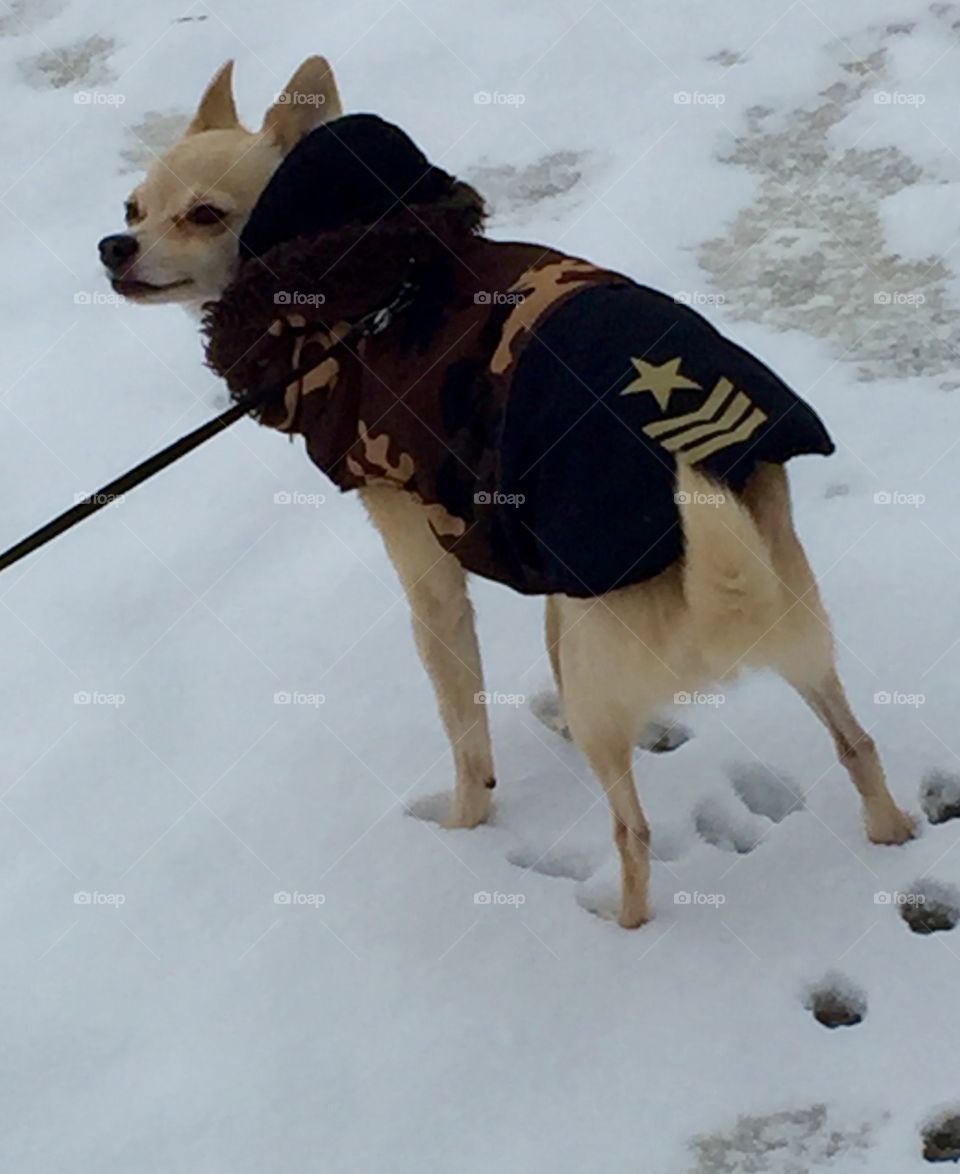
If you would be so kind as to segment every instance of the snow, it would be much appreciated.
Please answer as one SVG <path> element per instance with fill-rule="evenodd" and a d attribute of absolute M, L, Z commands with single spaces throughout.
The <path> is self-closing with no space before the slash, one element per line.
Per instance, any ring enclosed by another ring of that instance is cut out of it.
<path fill-rule="evenodd" d="M 448 168 L 480 180 L 499 205 L 491 232 L 551 242 L 675 292 L 714 296 L 703 312 L 772 364 L 827 417 L 839 453 L 793 464 L 797 520 L 837 626 L 842 672 L 855 707 L 879 743 L 896 798 L 919 815 L 923 836 L 902 850 L 868 845 L 853 792 L 822 730 L 782 683 L 758 676 L 678 715 L 694 736 L 671 754 L 637 756 L 640 793 L 654 830 L 653 923 L 629 934 L 608 920 L 618 879 L 604 800 L 575 749 L 536 721 L 527 704 L 491 708 L 500 784 L 495 822 L 472 832 L 445 832 L 434 823 L 453 772 L 396 579 L 356 500 L 335 496 L 297 446 L 244 423 L 2 577 L 0 635 L 5 673 L 0 868 L 4 1012 L 0 1167 L 23 1174 L 457 1172 L 708 1174 L 731 1171 L 903 1173 L 924 1168 L 921 1134 L 929 1121 L 960 1112 L 955 1017 L 960 941 L 954 932 L 912 933 L 900 913 L 917 893 L 950 903 L 960 878 L 957 821 L 930 824 L 922 811 L 960 791 L 957 721 L 960 406 L 957 385 L 956 67 L 960 6 L 901 0 L 708 3 L 622 0 L 456 4 L 417 0 L 264 6 L 163 1 L 107 8 L 80 0 L 18 0 L 0 16 L 0 61 L 9 127 L 0 223 L 3 242 L 0 545 L 5 546 L 225 404 L 185 314 L 110 303 L 94 243 L 117 226 L 141 132 L 160 146 L 223 59 L 235 55 L 241 110 L 256 118 L 306 53 L 333 59 L 347 107 L 392 117 Z M 548 682 L 538 603 L 475 584 L 489 690 L 531 698 Z M 806 1006 L 821 986 L 862 998 L 863 1022 L 828 1031 Z M 877 103 L 879 91 L 925 95 L 923 104 Z M 326 495 L 322 503 L 277 505 L 275 494 Z M 475 102 L 478 92 L 523 95 L 524 102 Z M 925 295 L 878 305 L 876 289 Z"/>

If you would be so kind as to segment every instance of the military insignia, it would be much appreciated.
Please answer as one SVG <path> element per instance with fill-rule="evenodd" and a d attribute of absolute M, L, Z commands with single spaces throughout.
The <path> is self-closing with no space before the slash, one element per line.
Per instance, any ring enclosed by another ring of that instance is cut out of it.
<path fill-rule="evenodd" d="M 681 415 L 662 418 L 643 427 L 642 431 L 685 463 L 692 464 L 702 461 L 726 447 L 748 440 L 767 419 L 767 414 L 755 406 L 746 393 L 737 389 L 727 378 L 721 378 L 705 401 L 699 408 Z"/>
<path fill-rule="evenodd" d="M 668 408 L 670 396 L 674 390 L 688 389 L 703 390 L 701 385 L 679 373 L 679 369 L 682 358 L 678 357 L 656 366 L 638 358 L 630 358 L 639 375 L 619 393 L 625 395 L 643 392 L 650 392 L 663 412 Z"/>

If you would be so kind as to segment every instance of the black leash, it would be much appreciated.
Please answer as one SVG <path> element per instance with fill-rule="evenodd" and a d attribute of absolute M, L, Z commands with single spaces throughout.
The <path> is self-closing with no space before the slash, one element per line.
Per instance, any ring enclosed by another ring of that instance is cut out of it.
<path fill-rule="evenodd" d="M 103 508 L 218 434 L 270 398 L 283 395 L 287 387 L 310 372 L 317 365 L 315 360 L 291 371 L 282 384 L 258 395 L 243 398 L 214 418 L 143 461 L 0 554 L 0 571 L 4 570 Z M 388 327 L 396 314 L 410 303 L 415 292 L 411 281 L 405 281 L 391 302 L 368 313 L 356 321 L 331 350 L 363 337 L 379 334 Z"/>

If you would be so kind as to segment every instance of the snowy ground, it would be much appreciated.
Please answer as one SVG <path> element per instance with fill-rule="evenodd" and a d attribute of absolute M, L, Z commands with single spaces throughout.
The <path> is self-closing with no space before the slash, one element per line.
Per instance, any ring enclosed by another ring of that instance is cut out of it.
<path fill-rule="evenodd" d="M 924 1170 L 922 1133 L 936 1115 L 960 1112 L 960 934 L 911 932 L 898 903 L 919 892 L 949 927 L 960 914 L 958 822 L 926 819 L 960 789 L 960 604 L 958 241 L 960 5 L 896 0 L 587 1 L 289 0 L 284 6 L 156 0 L 141 6 L 65 0 L 9 0 L 0 7 L 0 62 L 7 126 L 0 222 L 6 278 L 0 291 L 0 546 L 4 546 L 225 403 L 182 312 L 111 305 L 96 263 L 96 239 L 120 226 L 120 206 L 146 150 L 164 145 L 222 59 L 237 57 L 241 109 L 256 118 L 302 57 L 318 50 L 334 60 L 348 110 L 375 110 L 404 125 L 434 157 L 483 186 L 497 209 L 492 232 L 553 242 L 684 296 L 773 365 L 826 416 L 840 453 L 793 465 L 799 523 L 837 624 L 848 691 L 881 746 L 896 797 L 921 817 L 923 837 L 902 850 L 867 845 L 852 791 L 817 724 L 779 682 L 757 678 L 680 716 L 695 735 L 681 750 L 638 762 L 642 798 L 655 829 L 654 923 L 628 934 L 607 920 L 616 878 L 605 805 L 577 752 L 538 725 L 526 704 L 493 709 L 501 786 L 495 823 L 472 833 L 444 833 L 430 819 L 453 774 L 394 576 L 357 503 L 332 494 L 298 447 L 244 424 L 2 578 L 0 620 L 4 681 L 0 872 L 3 963 L 0 1169 L 18 1174 L 421 1174 L 722 1174 Z M 548 680 L 537 605 L 482 582 L 476 590 L 490 689 L 531 698 Z M 277 492 L 327 495 L 315 506 L 274 503 Z M 829 1031 L 812 1014 L 837 1015 L 851 1023 Z"/>

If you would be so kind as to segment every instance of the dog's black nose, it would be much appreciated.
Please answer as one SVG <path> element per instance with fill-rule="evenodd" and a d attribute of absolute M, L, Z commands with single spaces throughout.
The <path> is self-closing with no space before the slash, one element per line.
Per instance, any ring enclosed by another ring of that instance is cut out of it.
<path fill-rule="evenodd" d="M 98 247 L 101 260 L 108 269 L 115 270 L 120 268 L 135 256 L 139 248 L 138 241 L 131 234 L 120 233 L 104 237 L 99 243 Z"/>

